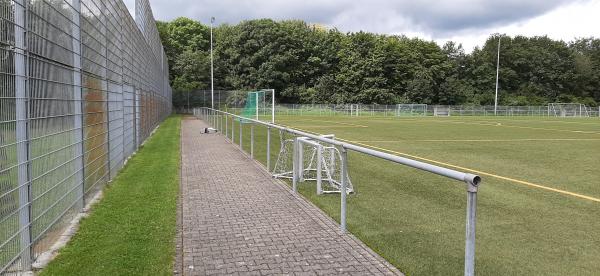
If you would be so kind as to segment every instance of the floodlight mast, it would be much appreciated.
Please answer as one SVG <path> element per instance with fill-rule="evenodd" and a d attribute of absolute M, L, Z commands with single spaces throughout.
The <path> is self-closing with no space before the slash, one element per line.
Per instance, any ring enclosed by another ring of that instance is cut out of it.
<path fill-rule="evenodd" d="M 497 67 L 496 78 L 495 95 L 494 114 L 495 115 L 497 115 L 498 99 L 498 89 L 499 71 L 499 63 L 500 51 L 501 35 L 499 35 L 498 40 L 497 59 Z"/>
<path fill-rule="evenodd" d="M 210 30 L 210 48 L 211 68 L 211 108 L 215 109 L 214 108 L 214 71 L 213 66 L 214 68 L 213 55 L 213 24 L 215 20 L 215 17 L 211 17 Z"/>

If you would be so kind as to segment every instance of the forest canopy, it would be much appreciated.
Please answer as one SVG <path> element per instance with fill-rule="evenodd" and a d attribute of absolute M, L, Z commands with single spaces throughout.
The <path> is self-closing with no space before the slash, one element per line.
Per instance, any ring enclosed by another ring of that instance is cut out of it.
<path fill-rule="evenodd" d="M 600 38 L 582 38 L 569 42 L 554 40 L 544 36 L 528 37 L 522 36 L 491 35 L 481 47 L 467 54 L 459 43 L 450 41 L 441 46 L 432 41 L 395 35 L 386 35 L 363 32 L 346 33 L 309 24 L 297 20 L 279 21 L 261 19 L 245 21 L 234 25 L 223 24 L 214 28 L 214 54 L 215 90 L 249 90 L 259 88 L 276 88 L 278 101 L 288 103 L 344 103 L 389 104 L 406 103 L 486 105 L 493 104 L 494 99 L 498 38 L 501 36 L 500 59 L 499 102 L 503 105 L 542 105 L 551 102 L 576 102 L 596 107 L 600 99 Z M 194 90 L 210 89 L 210 28 L 197 21 L 182 17 L 169 22 L 156 22 L 169 61 L 171 83 L 176 97 Z"/>

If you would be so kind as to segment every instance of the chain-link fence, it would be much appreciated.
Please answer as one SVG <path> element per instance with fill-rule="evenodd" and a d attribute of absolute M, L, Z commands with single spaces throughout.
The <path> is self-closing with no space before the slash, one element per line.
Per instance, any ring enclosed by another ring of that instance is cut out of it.
<path fill-rule="evenodd" d="M 121 0 L 0 0 L 0 255 L 0 273 L 29 270 L 42 252 L 48 250 L 75 215 L 114 177 L 125 161 L 171 111 L 171 91 L 168 81 L 168 66 L 147 0 L 136 0 L 137 24 Z"/>

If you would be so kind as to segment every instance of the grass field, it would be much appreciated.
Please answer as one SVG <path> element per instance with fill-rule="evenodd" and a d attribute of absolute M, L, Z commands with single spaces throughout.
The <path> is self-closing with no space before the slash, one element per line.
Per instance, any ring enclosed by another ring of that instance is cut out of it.
<path fill-rule="evenodd" d="M 104 198 L 97 204 L 93 206 L 90 216 L 82 220 L 79 231 L 68 244 L 40 275 L 172 275 L 175 250 L 176 212 L 176 202 L 179 190 L 180 134 L 180 117 L 172 116 L 162 123 L 159 129 L 129 161 L 125 167 L 104 191 Z"/>
<path fill-rule="evenodd" d="M 277 123 L 316 133 L 326 134 L 335 133 L 337 138 L 365 146 L 467 172 L 477 173 L 484 178 L 478 201 L 476 272 L 480 275 L 596 275 L 600 269 L 600 186 L 600 118 L 565 119 L 542 117 L 401 117 L 358 117 L 278 116 Z M 349 197 L 348 222 L 349 230 L 402 271 L 410 275 L 459 275 L 463 272 L 466 193 L 464 184 L 350 151 L 349 168 L 356 193 Z M 300 185 L 301 193 L 334 218 L 339 220 L 339 195 L 316 196 L 314 184 L 306 182 Z M 265 150 L 266 128 L 255 127 L 256 138 L 255 153 L 257 159 L 264 163 L 266 159 Z M 250 151 L 249 125 L 244 124 L 244 150 Z M 273 131 L 272 161 L 279 149 L 277 132 Z M 235 142 L 238 143 L 239 129 L 236 121 Z"/>

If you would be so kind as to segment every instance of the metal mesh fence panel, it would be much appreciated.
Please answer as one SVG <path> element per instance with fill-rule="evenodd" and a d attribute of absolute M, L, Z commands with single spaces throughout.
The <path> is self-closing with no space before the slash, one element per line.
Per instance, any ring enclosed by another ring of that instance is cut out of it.
<path fill-rule="evenodd" d="M 551 105 L 525 106 L 498 106 L 495 111 L 494 105 L 447 105 L 407 104 L 388 105 L 370 104 L 322 104 L 318 103 L 308 104 L 291 104 L 281 103 L 276 99 L 275 111 L 276 115 L 285 115 L 296 116 L 300 115 L 333 116 L 341 115 L 346 116 L 367 116 L 388 117 L 411 116 L 436 116 L 436 110 L 446 110 L 446 116 L 545 116 L 555 116 Z M 198 90 L 188 92 L 180 92 L 173 95 L 173 102 L 178 113 L 191 113 L 194 107 L 211 107 L 211 90 Z M 220 110 L 239 114 L 244 107 L 249 90 L 245 91 L 225 90 L 214 90 L 214 107 Z M 600 117 L 600 107 L 588 107 L 577 104 L 577 115 L 585 114 L 585 117 Z"/>
<path fill-rule="evenodd" d="M 171 112 L 171 91 L 168 81 L 168 69 L 148 0 L 136 0 L 136 10 L 142 19 L 136 23 L 123 2 L 118 0 L 0 0 L 0 261 L 0 273 L 30 270 L 39 255 L 49 249 L 72 219 L 117 173 L 125 161 L 151 133 L 154 128 Z"/>

